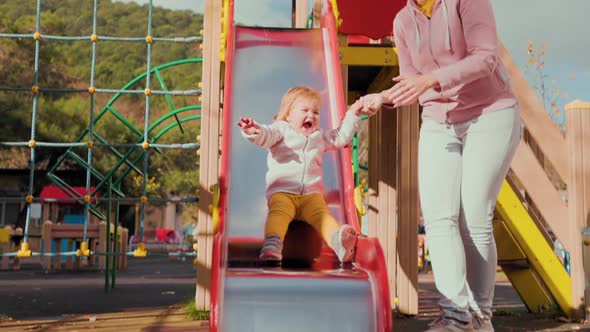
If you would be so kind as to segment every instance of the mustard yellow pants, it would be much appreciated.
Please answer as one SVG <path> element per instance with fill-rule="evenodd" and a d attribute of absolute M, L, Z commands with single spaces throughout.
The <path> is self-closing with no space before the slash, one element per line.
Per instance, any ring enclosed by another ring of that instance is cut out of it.
<path fill-rule="evenodd" d="M 272 195 L 268 202 L 269 211 L 266 222 L 265 229 L 265 237 L 277 234 L 283 242 L 290 222 L 295 219 L 306 222 L 319 232 L 327 244 L 331 246 L 331 234 L 339 229 L 339 225 L 329 210 L 322 194 L 317 193 L 306 195 L 300 195 L 280 192 Z"/>

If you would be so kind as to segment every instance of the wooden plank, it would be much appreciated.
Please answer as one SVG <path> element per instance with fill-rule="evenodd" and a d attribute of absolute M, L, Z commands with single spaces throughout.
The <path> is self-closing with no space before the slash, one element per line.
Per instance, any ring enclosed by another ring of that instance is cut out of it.
<path fill-rule="evenodd" d="M 218 0 L 207 0 L 205 4 L 203 46 L 203 74 L 201 134 L 200 165 L 199 180 L 200 186 L 198 224 L 198 236 L 199 254 L 197 258 L 196 306 L 200 309 L 208 309 L 210 304 L 210 279 L 212 254 L 213 226 L 212 217 L 208 207 L 213 202 L 211 193 L 208 192 L 211 185 L 216 184 L 219 174 L 219 132 L 220 110 L 220 90 L 221 66 L 219 53 L 221 28 L 222 2 Z"/>
<path fill-rule="evenodd" d="M 418 105 L 412 105 L 396 109 L 396 114 L 398 118 L 397 125 L 397 151 L 398 161 L 397 165 L 398 211 L 399 217 L 397 221 L 398 228 L 397 241 L 398 258 L 396 279 L 399 297 L 399 310 L 405 314 L 418 314 L 418 233 L 418 194 L 417 159 L 419 115 Z"/>
<path fill-rule="evenodd" d="M 369 153 L 369 184 L 368 201 L 369 235 L 378 238 L 382 247 L 386 261 L 392 307 L 397 307 L 398 303 L 397 266 L 398 255 L 397 248 L 398 227 L 397 202 L 397 170 L 398 166 L 397 145 L 397 114 L 393 110 L 383 109 L 369 120 L 370 124 L 369 133 L 370 138 Z M 381 70 L 368 89 L 368 93 L 379 92 L 391 86 L 391 78 L 397 75 L 399 67 L 386 67 Z M 417 255 L 417 246 L 415 251 Z"/>
<path fill-rule="evenodd" d="M 396 207 L 397 193 L 395 185 L 396 175 L 396 143 L 395 128 L 397 120 L 395 112 L 385 110 L 370 118 L 369 171 L 368 213 L 369 221 L 369 236 L 378 238 L 385 256 L 390 290 L 391 304 L 396 305 L 396 269 L 397 263 L 396 234 Z"/>
<path fill-rule="evenodd" d="M 575 101 L 566 106 L 567 115 L 566 120 L 567 143 L 570 166 L 568 185 L 568 198 L 570 233 L 574 245 L 570 252 L 571 261 L 572 291 L 573 304 L 577 308 L 584 304 L 584 294 L 585 284 L 589 281 L 584 279 L 584 269 L 590 269 L 590 267 L 583 265 L 582 260 L 583 255 L 581 230 L 590 226 L 590 103 Z M 576 312 L 577 316 L 582 316 L 580 312 Z"/>
<path fill-rule="evenodd" d="M 545 155 L 552 163 L 561 179 L 566 182 L 568 178 L 568 157 L 566 151 L 565 140 L 557 127 L 548 114 L 543 105 L 539 100 L 531 86 L 502 43 L 500 41 L 499 46 L 499 56 L 507 71 L 512 89 L 519 102 L 521 116 L 527 129 Z"/>
<path fill-rule="evenodd" d="M 561 196 L 548 178 L 543 168 L 539 163 L 533 152 L 525 142 L 521 141 L 512 162 L 511 167 L 520 182 L 526 190 L 527 194 L 532 200 L 546 222 L 564 247 L 569 250 L 574 246 L 570 235 L 570 224 L 563 221 L 567 213 L 567 207 Z"/>
<path fill-rule="evenodd" d="M 582 239 L 583 243 L 582 250 L 582 263 L 584 267 L 584 276 L 585 280 L 590 280 L 590 228 L 584 228 L 582 234 Z M 590 318 L 590 287 L 586 287 L 584 290 L 585 315 L 585 319 L 588 321 Z"/>
<path fill-rule="evenodd" d="M 379 233 L 377 229 L 379 212 L 378 205 L 378 200 L 379 192 L 378 188 L 379 178 L 378 176 L 380 168 L 379 147 L 380 146 L 379 141 L 380 132 L 379 123 L 379 116 L 375 115 L 369 119 L 369 137 L 368 172 L 368 189 L 366 197 L 367 203 L 368 236 L 373 237 L 378 237 Z M 380 240 L 384 252 L 386 255 L 386 243 Z"/>
<path fill-rule="evenodd" d="M 396 181 L 397 159 L 397 137 L 396 133 L 397 119 L 395 112 L 384 110 L 380 112 L 381 119 L 380 144 L 381 149 L 380 154 L 381 158 L 380 177 L 380 226 L 382 230 L 380 237 L 380 242 L 387 242 L 386 262 L 390 291 L 390 302 L 399 308 L 398 294 L 397 276 L 398 254 L 397 246 L 398 234 L 398 225 L 397 202 L 398 190 Z"/>
<path fill-rule="evenodd" d="M 293 27 L 298 28 L 305 28 L 306 26 L 309 13 L 308 6 L 308 0 L 293 0 Z"/>
<path fill-rule="evenodd" d="M 198 321 L 187 318 L 184 309 L 172 306 L 168 309 L 132 310 L 119 313 L 99 313 L 76 315 L 65 315 L 58 319 L 34 320 L 24 320 L 2 321 L 2 329 L 8 331 L 26 331 L 30 330 L 53 331 L 81 331 L 90 330 L 98 332 L 145 331 L 209 331 L 207 321 Z"/>

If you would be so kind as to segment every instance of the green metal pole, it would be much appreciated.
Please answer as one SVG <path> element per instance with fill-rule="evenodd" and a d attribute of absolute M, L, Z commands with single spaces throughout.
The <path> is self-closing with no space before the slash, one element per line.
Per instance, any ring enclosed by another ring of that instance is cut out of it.
<path fill-rule="evenodd" d="M 120 202 L 117 200 L 115 203 L 115 218 L 114 231 L 115 231 L 113 236 L 114 240 L 113 251 L 114 255 L 113 258 L 113 262 L 111 282 L 111 288 L 114 289 L 115 287 L 116 273 L 118 265 L 119 256 L 118 255 L 118 242 L 122 234 L 119 234 L 119 227 L 118 229 L 119 221 L 119 216 Z"/>
<path fill-rule="evenodd" d="M 106 254 L 105 276 L 105 292 L 109 292 L 109 278 L 110 256 L 110 228 L 112 208 L 110 184 L 107 191 L 108 198 L 107 205 L 107 213 L 106 220 L 107 218 L 106 231 L 106 249 L 105 256 Z M 111 181 L 109 177 L 109 185 Z"/>

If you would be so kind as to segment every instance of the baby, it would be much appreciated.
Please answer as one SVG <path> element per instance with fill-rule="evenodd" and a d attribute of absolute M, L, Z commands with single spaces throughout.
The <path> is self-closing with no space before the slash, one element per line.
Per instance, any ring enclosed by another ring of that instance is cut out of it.
<path fill-rule="evenodd" d="M 339 127 L 331 131 L 323 132 L 320 128 L 321 95 L 317 90 L 304 86 L 295 86 L 287 91 L 283 96 L 279 111 L 271 125 L 258 124 L 250 118 L 241 118 L 238 123 L 244 137 L 253 143 L 268 149 L 266 183 L 266 195 L 269 210 L 265 226 L 265 240 L 259 257 L 262 262 L 282 261 L 282 246 L 290 222 L 295 219 L 309 223 L 334 251 L 341 262 L 349 262 L 353 259 L 357 233 L 350 225 L 344 224 L 340 226 L 330 212 L 323 195 L 324 190 L 322 165 L 324 151 L 341 148 L 349 144 L 358 127 L 360 115 L 364 114 L 362 101 L 356 101 L 349 109 Z"/>

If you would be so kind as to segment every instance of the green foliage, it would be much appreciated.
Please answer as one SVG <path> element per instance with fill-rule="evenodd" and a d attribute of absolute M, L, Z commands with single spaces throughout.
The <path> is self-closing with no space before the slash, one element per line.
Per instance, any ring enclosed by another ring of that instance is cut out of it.
<path fill-rule="evenodd" d="M 208 320 L 210 315 L 209 311 L 207 310 L 200 310 L 196 309 L 195 299 L 194 298 L 189 301 L 187 301 L 184 305 L 184 310 L 186 315 L 189 319 L 196 320 Z"/>
<path fill-rule="evenodd" d="M 40 88 L 86 90 L 91 84 L 93 44 L 89 37 L 93 32 L 93 0 L 42 0 L 39 31 L 44 36 L 86 37 L 82 40 L 57 40 L 44 38 L 40 41 L 38 70 L 35 74 L 35 41 L 31 38 L 0 38 L 0 86 L 6 88 L 25 88 L 24 92 L 0 91 L 0 142 L 27 142 L 34 128 L 36 141 L 65 143 L 86 141 L 90 137 L 84 132 L 90 126 L 90 112 L 92 104 L 95 118 L 101 113 L 101 117 L 93 125 L 95 132 L 110 143 L 137 143 L 140 138 L 111 112 L 102 112 L 114 95 L 96 94 L 93 102 L 87 93 L 44 92 L 39 95 L 33 129 L 33 97 L 29 91 L 36 81 Z M 138 76 L 146 72 L 148 47 L 145 42 L 108 41 L 100 38 L 107 36 L 145 38 L 148 33 L 148 6 L 135 4 L 100 0 L 97 9 L 96 33 L 99 37 L 96 49 L 94 84 L 95 88 L 120 89 Z M 197 158 L 194 150 L 164 150 L 159 154 L 152 149 L 150 153 L 147 180 L 149 197 L 167 197 L 172 193 L 182 197 L 193 196 L 197 185 L 198 171 Z M 198 36 L 203 24 L 203 15 L 185 11 L 176 11 L 154 6 L 151 35 L 155 38 L 165 38 Z M 33 34 L 36 30 L 36 1 L 5 0 L 0 2 L 0 34 Z M 201 65 L 185 65 L 166 69 L 162 73 L 162 81 L 152 74 L 150 87 L 155 90 L 178 90 L 195 89 L 201 78 Z M 198 43 L 154 42 L 151 47 L 151 68 L 173 61 L 201 56 Z M 144 131 L 146 97 L 142 94 L 121 96 L 109 106 L 140 132 Z M 196 97 L 172 97 L 171 105 L 163 96 L 151 96 L 149 125 L 173 110 L 198 103 Z M 157 143 L 183 143 L 194 142 L 200 130 L 199 122 L 183 123 L 184 134 L 177 128 L 165 133 Z M 121 160 L 107 148 L 94 148 L 92 167 L 105 175 Z M 0 168 L 28 165 L 28 154 L 13 148 L 0 147 Z M 61 148 L 39 148 L 34 155 L 39 168 L 50 169 L 67 149 Z M 136 172 L 130 172 L 124 183 L 124 192 L 140 193 L 142 178 Z M 150 138 L 175 121 L 171 119 L 165 121 L 150 134 Z M 147 83 L 144 78 L 128 89 L 141 90 L 146 89 Z M 62 168 L 84 167 L 74 162 L 67 162 Z M 75 151 L 86 161 L 86 149 L 80 148 Z M 179 115 L 180 118 L 196 114 L 194 110 Z M 131 156 L 135 157 L 143 153 L 140 148 Z M 141 170 L 143 158 L 136 164 Z M 126 166 L 121 168 L 116 175 L 121 175 Z M 129 149 L 117 148 L 121 154 Z"/>
<path fill-rule="evenodd" d="M 0 313 L 0 322 L 5 321 L 10 321 L 15 320 L 12 317 L 6 314 Z"/>

